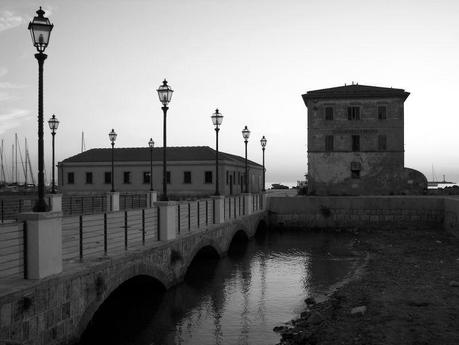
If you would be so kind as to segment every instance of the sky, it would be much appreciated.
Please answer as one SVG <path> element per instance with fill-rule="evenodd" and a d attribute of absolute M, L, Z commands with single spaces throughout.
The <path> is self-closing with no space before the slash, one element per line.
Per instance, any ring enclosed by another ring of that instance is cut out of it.
<path fill-rule="evenodd" d="M 219 138 L 219 150 L 244 156 L 244 144 L 241 131 L 246 124 L 251 132 L 248 147 L 248 158 L 261 163 L 262 155 L 260 140 L 263 135 L 267 137 L 266 158 L 266 181 L 285 182 L 302 180 L 307 169 L 307 111 L 301 96 L 308 91 L 352 83 L 404 89 L 411 93 L 405 104 L 405 166 L 419 170 L 431 179 L 433 169 L 438 179 L 444 174 L 448 180 L 459 181 L 459 123 L 456 104 L 459 74 L 459 1 L 451 0 L 250 0 L 183 0 L 167 1 L 145 0 L 52 0 L 39 2 L 34 0 L 0 0 L 0 138 L 4 140 L 4 158 L 11 175 L 11 147 L 17 132 L 22 146 L 27 137 L 33 168 L 37 167 L 37 96 L 38 70 L 35 52 L 27 26 L 41 5 L 54 26 L 46 53 L 48 57 L 44 66 L 44 116 L 47 121 L 54 113 L 61 123 L 56 135 L 56 162 L 81 152 L 81 135 L 84 130 L 86 148 L 109 147 L 108 133 L 113 127 L 118 134 L 116 147 L 146 147 L 151 136 L 158 147 L 162 145 L 163 116 L 156 90 L 165 77 L 174 91 L 167 118 L 167 146 L 215 146 L 215 133 L 210 117 L 217 107 L 224 116 Z M 45 122 L 45 153 L 47 176 L 51 170 L 51 134 Z"/>

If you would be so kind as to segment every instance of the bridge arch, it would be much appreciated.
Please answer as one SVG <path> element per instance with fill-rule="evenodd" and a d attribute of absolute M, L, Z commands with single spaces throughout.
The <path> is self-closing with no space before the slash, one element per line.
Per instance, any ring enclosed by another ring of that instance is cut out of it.
<path fill-rule="evenodd" d="M 109 273 L 105 274 L 111 278 L 107 279 L 102 273 L 95 278 L 94 287 L 96 291 L 96 295 L 94 297 L 87 305 L 81 317 L 77 327 L 77 337 L 80 338 L 86 330 L 96 314 L 108 299 L 121 288 L 139 279 L 143 279 L 156 285 L 161 290 L 167 290 L 173 283 L 166 273 L 157 267 L 151 266 L 132 264 L 118 274 L 111 275 Z"/>
<path fill-rule="evenodd" d="M 206 251 L 210 254 L 213 251 L 215 255 L 217 255 L 220 259 L 223 255 L 224 251 L 216 241 L 212 239 L 206 238 L 200 240 L 194 247 L 190 253 L 190 254 L 186 256 L 184 264 L 183 272 L 185 275 L 188 271 L 193 261 L 198 255 L 204 251 Z"/>

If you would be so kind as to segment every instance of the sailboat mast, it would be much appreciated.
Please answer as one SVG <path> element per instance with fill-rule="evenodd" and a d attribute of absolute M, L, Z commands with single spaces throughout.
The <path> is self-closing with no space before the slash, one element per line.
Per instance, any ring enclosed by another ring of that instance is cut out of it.
<path fill-rule="evenodd" d="M 11 182 L 14 183 L 14 175 L 15 177 L 14 170 L 14 143 L 12 146 L 12 157 L 11 155 L 12 163 L 12 169 Z"/>
<path fill-rule="evenodd" d="M 2 184 L 6 184 L 6 179 L 4 167 L 3 153 L 4 151 L 4 142 L 2 138 L 1 143 L 1 150 L 0 154 L 1 166 L 2 180 Z"/>
<path fill-rule="evenodd" d="M 25 186 L 27 186 L 28 182 L 28 175 L 27 158 L 27 139 L 25 138 L 24 146 L 25 150 Z"/>

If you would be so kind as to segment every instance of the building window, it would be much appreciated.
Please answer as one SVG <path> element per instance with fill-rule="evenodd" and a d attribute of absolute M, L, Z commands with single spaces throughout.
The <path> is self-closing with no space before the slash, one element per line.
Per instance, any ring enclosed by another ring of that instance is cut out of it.
<path fill-rule="evenodd" d="M 333 121 L 333 107 L 326 107 L 325 110 L 325 120 L 331 121 L 332 119 Z"/>
<path fill-rule="evenodd" d="M 378 138 L 378 148 L 380 151 L 384 151 L 387 150 L 387 139 L 386 135 L 379 135 Z"/>
<path fill-rule="evenodd" d="M 386 120 L 387 116 L 386 118 L 386 106 L 378 106 L 378 119 L 381 120 Z"/>
<path fill-rule="evenodd" d="M 360 107 L 358 106 L 352 106 L 348 107 L 348 120 L 360 120 Z"/>
<path fill-rule="evenodd" d="M 205 171 L 205 184 L 212 184 L 212 171 Z"/>
<path fill-rule="evenodd" d="M 67 175 L 67 184 L 74 184 L 74 172 L 68 172 Z"/>
<path fill-rule="evenodd" d="M 226 171 L 226 183 L 228 186 L 229 182 L 229 171 Z"/>
<path fill-rule="evenodd" d="M 107 184 L 111 184 L 111 172 L 105 172 L 104 175 L 104 183 Z"/>
<path fill-rule="evenodd" d="M 360 136 L 358 135 L 352 135 L 352 151 L 360 151 Z"/>
<path fill-rule="evenodd" d="M 131 182 L 131 176 L 129 171 L 125 171 L 124 173 L 123 171 L 123 183 L 126 184 L 130 184 Z"/>
<path fill-rule="evenodd" d="M 360 162 L 351 162 L 351 178 L 354 179 L 359 179 L 360 177 L 361 166 Z"/>
<path fill-rule="evenodd" d="M 187 184 L 191 184 L 191 172 L 189 171 L 185 171 L 184 174 L 184 183 Z"/>
<path fill-rule="evenodd" d="M 91 172 L 86 172 L 86 184 L 92 184 L 93 182 L 93 173 Z"/>
<path fill-rule="evenodd" d="M 172 172 L 168 171 L 166 173 L 166 182 L 167 184 L 171 184 L 171 173 Z"/>
<path fill-rule="evenodd" d="M 150 172 L 148 171 L 145 172 L 144 170 L 143 175 L 143 184 L 150 184 Z"/>
<path fill-rule="evenodd" d="M 241 174 L 239 171 L 238 174 L 237 184 L 241 185 Z"/>
<path fill-rule="evenodd" d="M 332 135 L 326 135 L 325 138 L 325 151 L 329 152 L 334 150 L 334 136 Z"/>

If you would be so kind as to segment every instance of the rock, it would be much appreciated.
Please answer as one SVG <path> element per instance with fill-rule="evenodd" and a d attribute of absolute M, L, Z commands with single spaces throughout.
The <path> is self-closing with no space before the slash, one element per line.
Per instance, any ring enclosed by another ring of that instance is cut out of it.
<path fill-rule="evenodd" d="M 277 326 L 273 328 L 273 331 L 276 332 L 284 332 L 288 330 L 289 328 L 286 326 Z"/>
<path fill-rule="evenodd" d="M 309 297 L 305 299 L 305 303 L 309 306 L 315 305 L 316 303 L 315 299 L 311 297 Z"/>
<path fill-rule="evenodd" d="M 448 284 L 452 287 L 459 287 L 459 282 L 457 281 L 452 281 Z"/>
<path fill-rule="evenodd" d="M 306 319 L 310 316 L 310 312 L 306 311 L 305 311 L 301 313 L 300 316 L 302 319 Z"/>
<path fill-rule="evenodd" d="M 313 311 L 308 319 L 308 323 L 315 325 L 318 324 L 322 323 L 324 320 L 324 318 L 322 314 L 318 312 L 314 311 L 314 313 Z"/>
<path fill-rule="evenodd" d="M 429 305 L 429 303 L 424 301 L 409 301 L 408 300 L 407 305 L 411 306 L 420 307 L 425 307 Z"/>
<path fill-rule="evenodd" d="M 365 306 L 357 306 L 359 307 L 355 307 L 351 309 L 350 314 L 352 315 L 361 314 L 361 315 L 365 314 L 365 313 L 367 309 L 367 307 Z"/>

